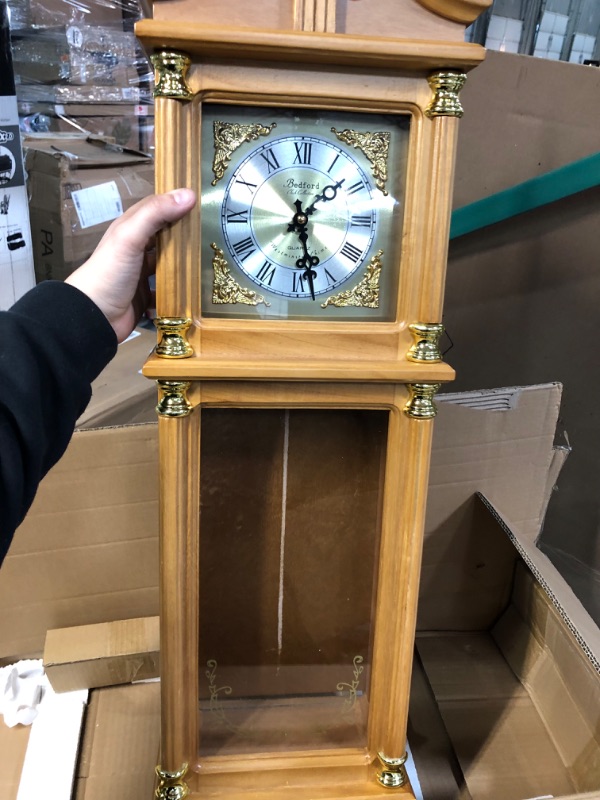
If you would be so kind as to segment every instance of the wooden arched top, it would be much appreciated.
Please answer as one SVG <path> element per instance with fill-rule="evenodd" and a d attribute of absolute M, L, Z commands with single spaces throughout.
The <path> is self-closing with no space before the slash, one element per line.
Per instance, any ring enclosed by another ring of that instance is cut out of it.
<path fill-rule="evenodd" d="M 444 18 L 467 25 L 471 24 L 474 20 L 488 8 L 492 5 L 493 0 L 416 0 L 420 5 L 429 10 Z"/>

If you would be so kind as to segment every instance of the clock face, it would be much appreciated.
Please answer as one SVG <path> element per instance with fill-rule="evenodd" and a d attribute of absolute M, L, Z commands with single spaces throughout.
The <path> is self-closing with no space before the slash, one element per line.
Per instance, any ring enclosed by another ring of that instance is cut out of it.
<path fill-rule="evenodd" d="M 313 301 L 347 283 L 367 258 L 375 236 L 379 209 L 373 185 L 351 152 L 322 137 L 295 134 L 277 138 L 252 149 L 233 172 L 225 189 L 221 209 L 221 223 L 223 238 L 232 258 L 243 273 L 263 290 L 289 298 Z"/>
<path fill-rule="evenodd" d="M 205 104 L 202 111 L 201 246 L 202 315 L 208 317 L 281 319 L 386 321 L 394 319 L 400 265 L 404 191 L 409 131 L 409 116 L 368 115 L 299 109 L 295 110 Z"/>

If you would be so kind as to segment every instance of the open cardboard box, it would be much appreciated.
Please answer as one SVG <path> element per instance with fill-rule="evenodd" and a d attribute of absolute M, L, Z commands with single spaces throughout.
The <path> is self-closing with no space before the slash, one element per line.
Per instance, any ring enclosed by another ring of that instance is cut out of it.
<path fill-rule="evenodd" d="M 558 572 L 535 545 L 548 500 L 567 449 L 553 446 L 562 388 L 557 383 L 538 386 L 440 396 L 434 436 L 409 736 L 425 800 L 511 800 L 545 796 L 600 797 L 600 675 L 600 634 Z M 77 431 L 63 459 L 47 477 L 0 573 L 0 659 L 41 654 L 47 630 L 139 617 L 154 617 L 157 612 L 157 444 L 155 423 Z M 134 799 L 152 796 L 153 770 L 157 760 L 159 700 L 158 684 L 122 684 L 93 690 L 77 767 L 76 800 L 105 797 Z M 55 650 L 50 669 L 63 674 L 62 689 L 74 685 L 95 658 L 96 686 L 131 680 L 131 653 L 121 651 L 115 662 L 115 642 L 123 639 L 123 623 L 92 632 L 92 656 L 72 655 L 72 643 Z M 0 759 L 6 800 L 15 797 L 28 731 L 0 728 Z M 143 618 L 128 638 L 136 658 L 148 653 L 145 676 L 152 673 L 156 633 L 155 621 Z M 81 650 L 83 636 L 65 632 Z"/>

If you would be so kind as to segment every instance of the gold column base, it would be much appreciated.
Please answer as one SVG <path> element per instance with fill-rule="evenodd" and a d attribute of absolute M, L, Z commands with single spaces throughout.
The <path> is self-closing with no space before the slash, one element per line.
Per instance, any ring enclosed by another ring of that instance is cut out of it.
<path fill-rule="evenodd" d="M 411 333 L 415 341 L 407 353 L 407 360 L 414 362 L 419 362 L 436 363 L 442 361 L 442 354 L 440 350 L 439 342 L 440 338 L 444 331 L 444 325 L 437 323 L 413 323 L 408 326 Z"/>
<path fill-rule="evenodd" d="M 155 325 L 161 337 L 158 343 L 155 351 L 157 356 L 165 358 L 187 358 L 193 355 L 193 350 L 190 344 L 186 341 L 185 336 L 187 331 L 191 325 L 191 320 L 186 318 L 162 317 L 155 320 Z"/>
<path fill-rule="evenodd" d="M 158 380 L 157 384 L 163 395 L 155 409 L 159 416 L 177 418 L 189 415 L 194 408 L 187 398 L 186 393 L 190 385 L 190 381 L 180 381 Z"/>
<path fill-rule="evenodd" d="M 378 780 L 381 785 L 387 788 L 393 789 L 403 787 L 408 783 L 408 779 L 405 768 L 405 764 L 407 757 L 406 753 L 400 758 L 390 758 L 379 752 L 378 758 L 383 768 L 377 775 Z"/>
<path fill-rule="evenodd" d="M 442 384 L 426 384 L 416 383 L 407 385 L 410 395 L 409 399 L 404 409 L 407 416 L 417 419 L 430 419 L 436 416 L 437 412 L 437 408 L 433 400 L 434 396 Z"/>
<path fill-rule="evenodd" d="M 188 770 L 188 764 L 184 763 L 180 769 L 175 772 L 164 771 L 159 764 L 155 770 L 159 780 L 158 786 L 155 792 L 155 797 L 159 800 L 182 800 L 189 795 L 189 789 L 187 785 L 183 780 Z"/>

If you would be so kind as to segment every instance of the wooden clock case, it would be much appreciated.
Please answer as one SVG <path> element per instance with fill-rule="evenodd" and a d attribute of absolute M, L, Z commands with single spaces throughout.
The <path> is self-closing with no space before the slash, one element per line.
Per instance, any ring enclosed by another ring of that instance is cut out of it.
<path fill-rule="evenodd" d="M 291 796 L 306 800 L 383 797 L 392 791 L 409 798 L 414 796 L 404 770 L 409 691 L 435 391 L 454 376 L 440 354 L 441 321 L 458 116 L 463 113 L 457 96 L 466 72 L 483 58 L 482 48 L 464 42 L 464 28 L 489 4 L 488 0 L 321 0 L 260 2 L 175 0 L 155 3 L 154 18 L 137 23 L 137 35 L 154 57 L 157 70 L 156 111 L 156 187 L 159 192 L 190 185 L 201 197 L 200 144 L 203 105 L 208 103 L 331 111 L 408 115 L 410 127 L 401 250 L 395 318 L 390 322 L 220 319 L 202 317 L 199 259 L 201 228 L 197 212 L 163 232 L 158 241 L 157 300 L 159 343 L 143 372 L 159 384 L 161 579 L 161 665 L 162 739 L 157 797 L 163 800 L 187 796 L 261 800 Z M 200 755 L 202 732 L 198 703 L 200 674 L 205 668 L 199 661 L 202 470 L 211 469 L 201 459 L 202 416 L 214 409 L 250 409 L 385 412 L 388 436 L 384 447 L 370 667 L 369 703 L 364 746 Z"/>

